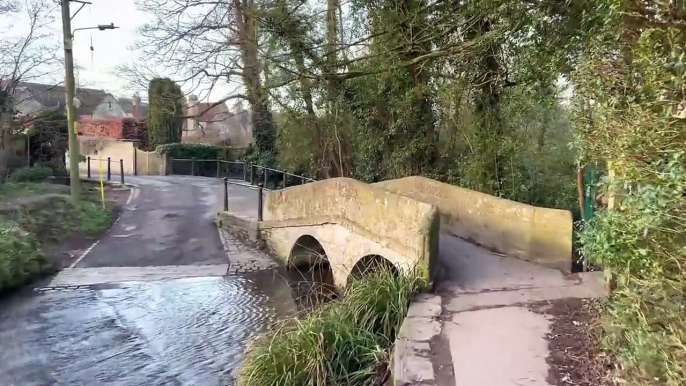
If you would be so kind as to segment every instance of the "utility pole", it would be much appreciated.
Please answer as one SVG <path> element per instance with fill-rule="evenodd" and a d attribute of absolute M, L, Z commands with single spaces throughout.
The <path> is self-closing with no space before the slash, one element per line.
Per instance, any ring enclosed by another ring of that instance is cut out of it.
<path fill-rule="evenodd" d="M 65 77 L 68 131 L 69 146 L 68 144 L 71 195 L 73 200 L 78 201 L 80 198 L 81 186 L 79 176 L 79 169 L 80 153 L 78 140 L 75 128 L 75 110 L 74 106 L 75 86 L 73 56 L 73 38 L 71 28 L 70 0 L 61 0 L 61 6 L 63 26 L 64 50 L 64 57 L 66 74 Z"/>

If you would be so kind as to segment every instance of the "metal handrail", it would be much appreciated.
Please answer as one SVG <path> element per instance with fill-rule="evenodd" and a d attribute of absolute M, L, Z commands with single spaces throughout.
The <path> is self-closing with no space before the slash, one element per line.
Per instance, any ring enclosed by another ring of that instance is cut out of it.
<path fill-rule="evenodd" d="M 289 176 L 297 178 L 310 182 L 316 182 L 316 180 L 311 178 L 289 172 L 282 170 L 272 168 L 259 165 L 253 165 L 248 163 L 244 161 L 235 161 L 215 159 L 205 159 L 185 158 L 169 158 L 173 161 L 199 162 L 220 162 L 232 164 L 242 164 L 246 167 L 253 167 L 256 169 L 260 169 L 278 173 Z"/>
<path fill-rule="evenodd" d="M 262 166 L 258 165 L 252 165 L 256 168 L 275 172 L 288 175 L 294 177 L 300 178 L 311 182 L 316 182 L 316 180 L 300 175 L 295 174 L 281 170 Z"/>
<path fill-rule="evenodd" d="M 242 164 L 245 162 L 241 161 L 235 161 L 216 159 L 196 159 L 192 158 L 188 159 L 178 158 L 171 158 L 172 161 L 180 161 L 201 162 L 220 162 L 238 164 Z"/>
<path fill-rule="evenodd" d="M 87 162 L 90 161 L 103 161 L 107 162 L 109 160 L 106 158 L 95 158 L 87 157 Z M 110 162 L 122 163 L 124 161 L 122 160 L 109 159 Z"/>

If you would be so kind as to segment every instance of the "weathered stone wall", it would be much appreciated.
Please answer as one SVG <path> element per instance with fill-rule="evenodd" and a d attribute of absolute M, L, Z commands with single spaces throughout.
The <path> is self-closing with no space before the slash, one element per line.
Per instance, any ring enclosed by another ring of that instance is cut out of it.
<path fill-rule="evenodd" d="M 120 174 L 120 168 L 119 161 L 124 160 L 124 174 L 134 175 L 135 163 L 134 153 L 136 149 L 136 143 L 131 141 L 122 141 L 109 138 L 95 138 L 79 137 L 80 147 L 80 153 L 85 157 L 91 157 L 90 167 L 92 176 L 98 176 L 100 165 L 100 159 L 102 159 L 102 165 L 104 173 L 106 173 L 107 167 L 107 157 L 110 157 L 112 161 L 111 166 L 112 170 L 112 174 Z M 79 163 L 80 175 L 85 177 L 87 170 L 87 160 Z"/>
<path fill-rule="evenodd" d="M 261 232 L 267 243 L 278 255 L 287 259 L 295 241 L 306 232 L 315 232 L 324 249 L 336 248 L 328 256 L 340 266 L 339 271 L 347 273 L 361 257 L 371 254 L 381 255 L 401 269 L 408 269 L 417 266 L 429 275 L 435 253 L 438 231 L 438 212 L 434 206 L 348 178 L 336 178 L 265 193 L 264 222 L 260 224 Z"/>
<path fill-rule="evenodd" d="M 434 205 L 441 211 L 442 229 L 455 235 L 472 241 L 496 252 L 555 268 L 567 272 L 571 270 L 573 221 L 570 211 L 535 207 L 447 184 L 426 178 L 416 176 L 372 184 L 377 187 Z"/>
<path fill-rule="evenodd" d="M 135 149 L 136 175 L 160 175 L 160 168 L 164 157 L 158 153 L 153 151 L 151 152 L 146 152 L 139 149 Z"/>

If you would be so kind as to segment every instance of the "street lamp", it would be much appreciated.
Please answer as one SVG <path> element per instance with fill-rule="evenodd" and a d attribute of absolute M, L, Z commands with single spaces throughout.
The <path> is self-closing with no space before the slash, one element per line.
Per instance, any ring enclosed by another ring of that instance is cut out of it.
<path fill-rule="evenodd" d="M 89 27 L 73 29 L 72 36 L 73 37 L 75 32 L 81 30 L 88 30 L 97 29 L 101 31 L 115 29 L 119 28 L 118 26 L 114 26 L 114 25 L 115 24 L 112 23 L 108 24 L 104 24 L 98 25 L 94 27 Z"/>
<path fill-rule="evenodd" d="M 76 0 L 62 0 L 61 5 L 63 28 L 65 68 L 65 81 L 67 96 L 66 100 L 67 104 L 68 131 L 69 137 L 69 161 L 71 196 L 73 200 L 78 201 L 80 197 L 79 163 L 80 159 L 80 154 L 78 140 L 75 125 L 75 105 L 81 103 L 75 97 L 75 86 L 73 56 L 73 34 L 78 30 L 96 29 L 100 30 L 113 29 L 118 28 L 113 23 L 100 25 L 93 27 L 79 28 L 72 31 L 71 24 L 70 1 L 81 3 L 81 7 L 77 10 L 76 14 L 82 9 L 85 4 L 91 4 L 86 1 Z"/>

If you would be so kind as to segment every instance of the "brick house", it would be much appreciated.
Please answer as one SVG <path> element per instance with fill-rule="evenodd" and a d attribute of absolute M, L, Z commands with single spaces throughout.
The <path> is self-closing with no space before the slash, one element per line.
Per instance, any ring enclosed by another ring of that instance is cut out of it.
<path fill-rule="evenodd" d="M 198 102 L 197 97 L 191 95 L 184 107 L 184 115 L 190 117 L 183 121 L 183 129 L 182 142 L 189 143 L 204 143 L 229 146 L 239 148 L 247 148 L 253 140 L 252 127 L 249 110 L 238 109 L 232 112 L 224 102 L 213 107 L 213 103 L 203 102 Z"/>

